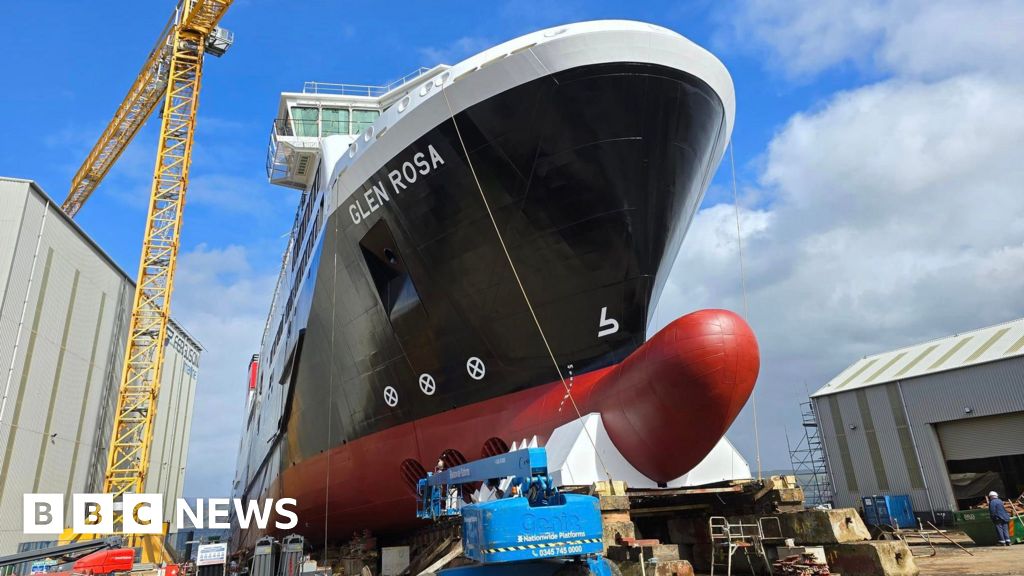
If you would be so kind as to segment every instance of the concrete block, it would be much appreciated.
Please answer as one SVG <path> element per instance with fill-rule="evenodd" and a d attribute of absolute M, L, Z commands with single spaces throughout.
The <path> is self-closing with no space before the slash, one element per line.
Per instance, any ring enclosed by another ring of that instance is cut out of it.
<path fill-rule="evenodd" d="M 617 538 L 636 538 L 635 525 L 631 522 L 603 522 L 603 533 L 602 535 L 605 549 L 616 544 Z"/>
<path fill-rule="evenodd" d="M 818 509 L 787 513 L 777 514 L 784 537 L 793 538 L 797 544 L 814 544 L 825 545 L 867 541 L 871 539 L 870 533 L 855 509 L 845 508 L 846 509 L 823 510 Z"/>
<path fill-rule="evenodd" d="M 793 504 L 803 504 L 805 501 L 805 494 L 803 489 L 798 487 L 799 488 L 792 488 L 780 489 L 777 491 L 778 495 L 778 500 L 780 503 Z"/>
<path fill-rule="evenodd" d="M 825 547 L 827 561 L 831 570 L 846 576 L 917 576 L 920 572 L 906 543 L 901 541 L 873 541 L 866 542 L 829 545 Z"/>
<path fill-rule="evenodd" d="M 797 485 L 794 476 L 773 476 L 765 481 L 765 487 L 753 496 L 758 505 L 759 510 L 765 513 L 783 511 L 802 511 L 805 501 L 804 490 Z"/>
<path fill-rule="evenodd" d="M 628 511 L 630 508 L 630 504 L 628 496 L 622 495 L 613 495 L 605 496 L 603 495 L 599 497 L 599 507 L 602 512 L 609 511 Z"/>
<path fill-rule="evenodd" d="M 602 522 L 606 523 L 625 522 L 632 522 L 631 517 L 628 511 L 606 511 L 601 513 Z"/>

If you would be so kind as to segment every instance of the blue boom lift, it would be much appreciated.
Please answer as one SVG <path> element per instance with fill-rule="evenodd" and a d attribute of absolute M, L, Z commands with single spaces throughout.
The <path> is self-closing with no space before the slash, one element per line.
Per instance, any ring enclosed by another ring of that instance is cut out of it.
<path fill-rule="evenodd" d="M 481 564 L 443 570 L 443 576 L 576 575 L 614 576 L 619 571 L 603 558 L 602 527 L 598 499 L 592 496 L 560 493 L 548 474 L 546 451 L 542 448 L 528 448 L 459 465 L 431 474 L 419 481 L 417 489 L 417 516 L 422 519 L 436 520 L 443 517 L 462 516 L 462 540 L 464 555 Z M 504 493 L 497 489 L 498 499 L 487 502 L 464 504 L 463 493 L 475 484 L 481 483 L 496 487 L 501 480 L 506 486 Z"/>

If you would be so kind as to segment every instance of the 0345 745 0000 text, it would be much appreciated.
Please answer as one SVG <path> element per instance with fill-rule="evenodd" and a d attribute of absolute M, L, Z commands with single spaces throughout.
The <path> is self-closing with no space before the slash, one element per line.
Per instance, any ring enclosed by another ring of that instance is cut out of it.
<path fill-rule="evenodd" d="M 114 515 L 122 513 L 122 529 L 117 533 L 130 534 L 161 534 L 164 514 L 163 495 L 147 493 L 125 493 L 120 502 L 115 503 L 112 494 L 73 494 L 72 499 L 70 526 L 75 534 L 111 534 L 115 532 Z M 293 508 L 298 504 L 291 498 L 254 500 L 219 498 L 197 499 L 191 505 L 186 499 L 178 498 L 175 503 L 175 527 L 185 526 L 186 516 L 193 527 L 225 529 L 230 527 L 228 519 L 233 509 L 236 523 L 244 530 L 252 524 L 258 529 L 266 529 L 273 518 L 275 528 L 282 530 L 294 528 L 299 520 Z M 61 534 L 65 527 L 63 494 L 23 494 L 23 533 L 28 534 Z"/>

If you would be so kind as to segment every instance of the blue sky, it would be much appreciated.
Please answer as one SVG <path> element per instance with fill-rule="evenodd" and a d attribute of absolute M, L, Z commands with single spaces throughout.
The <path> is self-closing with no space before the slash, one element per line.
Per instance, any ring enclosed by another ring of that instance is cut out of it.
<path fill-rule="evenodd" d="M 269 186 L 264 171 L 266 146 L 280 91 L 300 90 L 304 80 L 381 84 L 423 66 L 456 61 L 493 44 L 550 25 L 599 18 L 633 18 L 671 27 L 717 54 L 734 76 L 738 109 L 734 138 L 741 204 L 751 322 L 761 339 L 764 367 L 760 383 L 762 451 L 766 468 L 786 467 L 785 434 L 798 431 L 797 402 L 861 355 L 1022 315 L 1020 280 L 1005 272 L 1024 259 L 1024 226 L 1019 217 L 1020 164 L 1005 155 L 1024 140 L 1020 74 L 1022 9 L 1017 2 L 987 1 L 967 11 L 952 3 L 867 1 L 854 7 L 838 2 L 752 0 L 723 2 L 396 2 L 367 5 L 339 2 L 236 0 L 222 24 L 235 33 L 235 44 L 224 58 L 206 61 L 174 313 L 205 345 L 186 491 L 191 496 L 224 495 L 229 488 L 241 416 L 247 357 L 256 350 L 296 199 L 295 191 Z M 127 90 L 171 11 L 171 2 L 62 2 L 0 4 L 8 57 L 4 61 L 4 138 L 0 139 L 0 174 L 34 179 L 57 200 L 63 199 L 72 176 Z M 660 323 L 700 307 L 742 308 L 727 161 L 719 171 L 686 243 L 659 314 Z M 151 119 L 79 215 L 78 222 L 127 270 L 135 271 L 155 150 L 156 121 Z M 748 459 L 755 460 L 750 410 L 745 411 L 730 434 Z M 975 142 L 980 159 L 962 167 L 941 143 Z M 977 192 L 986 194 L 986 202 L 962 200 Z"/>

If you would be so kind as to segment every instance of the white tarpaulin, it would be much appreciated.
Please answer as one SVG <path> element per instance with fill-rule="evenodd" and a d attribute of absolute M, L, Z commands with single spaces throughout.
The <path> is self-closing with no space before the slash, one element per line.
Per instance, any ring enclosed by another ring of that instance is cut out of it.
<path fill-rule="evenodd" d="M 591 413 L 557 428 L 546 443 L 549 472 L 557 485 L 588 485 L 600 480 L 607 480 L 609 473 L 613 479 L 625 481 L 628 486 L 638 488 L 655 488 L 658 484 L 637 470 L 627 461 L 613 444 L 604 427 L 599 413 Z M 707 456 L 687 474 L 668 482 L 668 487 L 677 487 L 697 486 L 735 479 L 748 479 L 752 477 L 749 465 L 724 436 Z"/>

